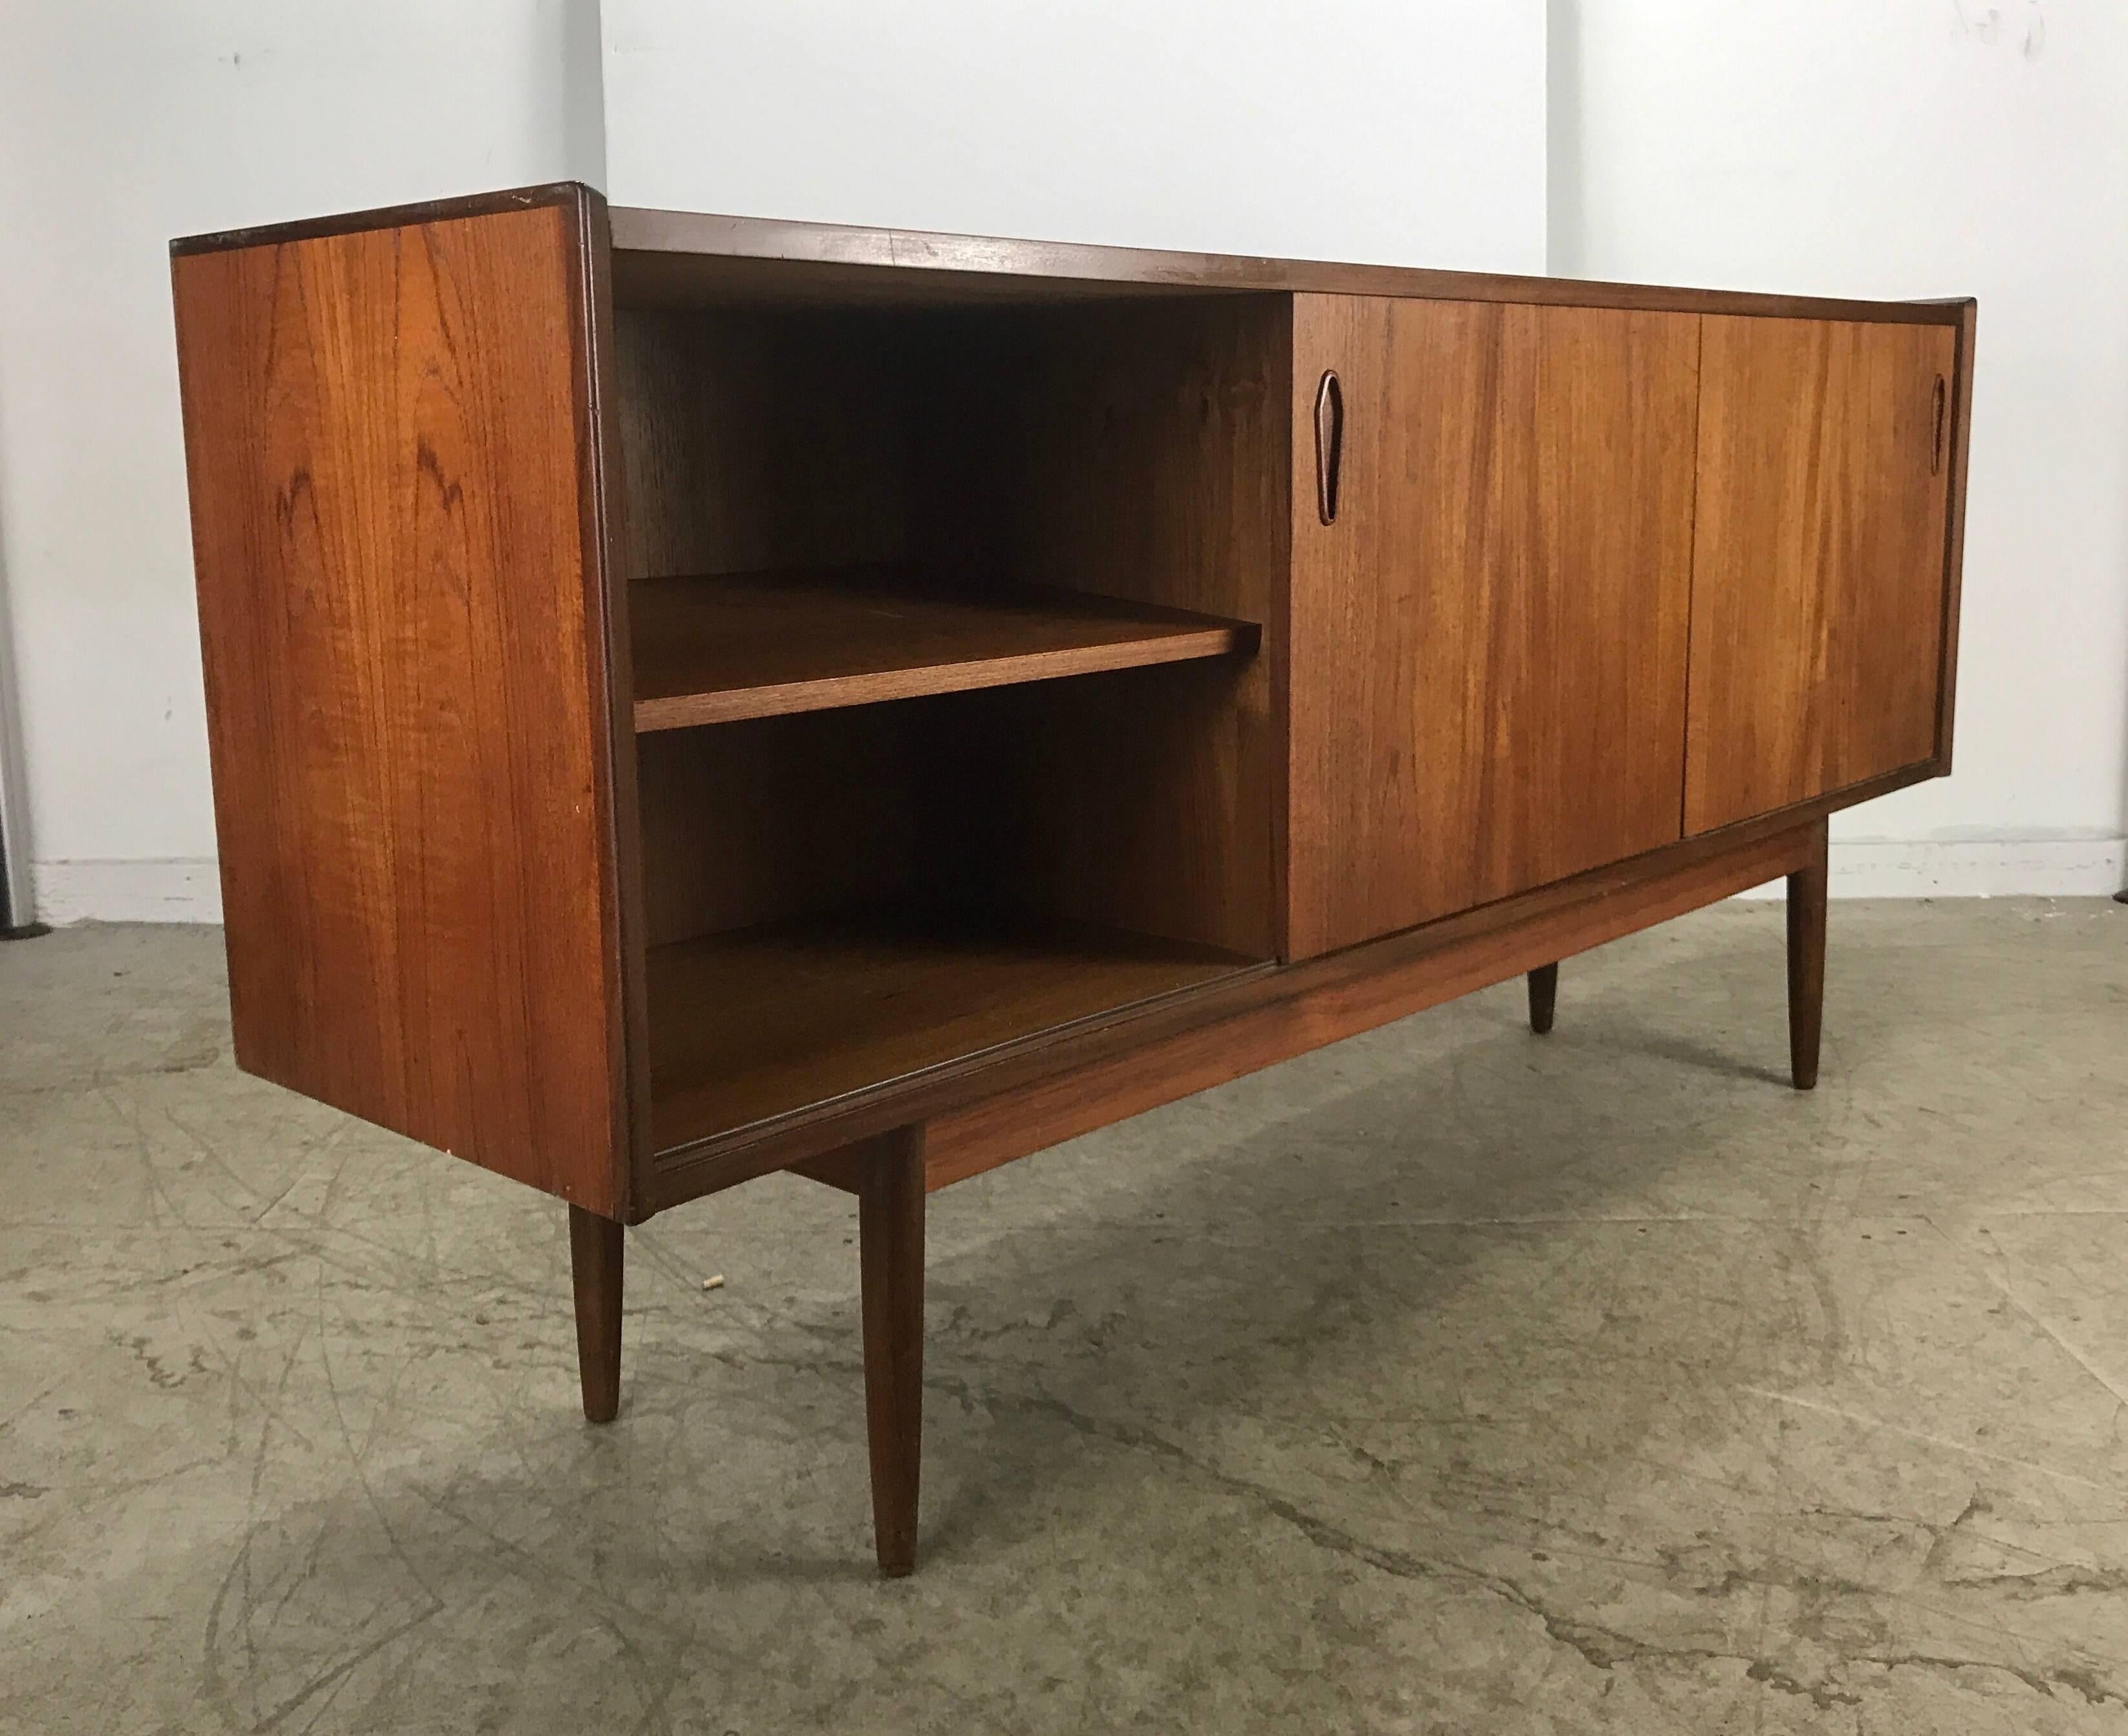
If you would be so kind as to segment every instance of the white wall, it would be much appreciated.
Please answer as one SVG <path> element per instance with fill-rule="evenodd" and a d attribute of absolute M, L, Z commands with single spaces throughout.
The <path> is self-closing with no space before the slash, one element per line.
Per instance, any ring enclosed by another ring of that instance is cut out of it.
<path fill-rule="evenodd" d="M 1271 0 L 779 1 L 751 6 L 606 0 L 601 79 L 597 0 L 312 0 L 0 1 L 0 578 L 12 628 L 40 914 L 47 918 L 213 915 L 212 842 L 164 248 L 172 235 L 576 175 L 629 202 L 1044 237 L 1519 270 L 1540 268 L 1546 245 L 1545 0 L 1361 0 L 1310 8 Z M 1550 0 L 1550 268 L 1564 273 L 1856 294 L 1977 293 L 1983 298 L 1956 777 L 1865 808 L 1841 823 L 1836 870 L 1848 889 L 2106 890 L 2121 883 L 2128 794 L 2128 11 L 2107 0 L 1803 0 L 1760 9 L 1677 0 Z"/>
<path fill-rule="evenodd" d="M 1545 18 L 1542 0 L 1355 0 L 1307 5 L 1288 0 L 791 0 L 702 7 L 688 0 L 604 0 L 609 194 L 618 203 L 1062 240 L 1526 272 L 1543 270 Z"/>
<path fill-rule="evenodd" d="M 9 612 L 38 910 L 44 918 L 212 918 L 218 901 L 169 288 L 167 240 L 178 235 L 597 173 L 600 134 L 595 10 L 574 0 L 187 1 L 0 0 L 0 567 Z"/>
<path fill-rule="evenodd" d="M 2121 834 L 2128 828 L 2128 8 L 2111 0 L 1785 0 L 1778 7 L 1711 6 L 1692 0 L 1552 0 L 1551 271 L 1569 275 L 1871 296 L 1977 294 L 1980 302 L 1955 776 L 1850 812 L 1835 823 L 1836 889 L 2110 892 L 2123 884 Z"/>

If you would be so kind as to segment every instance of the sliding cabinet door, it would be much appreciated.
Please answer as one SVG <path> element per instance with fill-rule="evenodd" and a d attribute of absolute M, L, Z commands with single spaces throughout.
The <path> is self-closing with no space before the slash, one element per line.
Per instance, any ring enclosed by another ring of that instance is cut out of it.
<path fill-rule="evenodd" d="M 1704 319 L 1685 828 L 1697 834 L 1930 761 L 1936 757 L 1945 632 L 1955 334 L 1950 327 L 1727 316 Z"/>
<path fill-rule="evenodd" d="M 1309 956 L 1423 923 L 1674 842 L 1680 836 L 1698 332 L 1691 315 L 1304 295 L 1295 298 L 1287 875 L 1290 956 Z"/>

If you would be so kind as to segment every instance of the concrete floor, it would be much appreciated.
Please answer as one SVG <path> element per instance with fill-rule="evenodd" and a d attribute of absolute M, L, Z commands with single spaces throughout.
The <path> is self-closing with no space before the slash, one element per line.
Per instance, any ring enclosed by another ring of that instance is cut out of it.
<path fill-rule="evenodd" d="M 924 1560 L 914 1579 L 882 1585 L 870 1570 L 850 1202 L 779 1176 L 632 1231 L 622 1417 L 596 1430 L 577 1411 L 562 1209 L 547 1199 L 237 1074 L 229 1060 L 218 933 L 93 927 L 0 949 L 0 1719 L 7 1731 L 1183 1731 L 2078 1732 L 2128 1727 L 2128 908 L 2004 903 L 1835 906 L 1823 1085 L 1808 1098 L 1785 1086 L 1779 907 L 1725 907 L 1568 965 L 1555 1036 L 1528 1036 L 1515 986 L 1416 1018 L 956 1188 L 933 1202 Z"/>

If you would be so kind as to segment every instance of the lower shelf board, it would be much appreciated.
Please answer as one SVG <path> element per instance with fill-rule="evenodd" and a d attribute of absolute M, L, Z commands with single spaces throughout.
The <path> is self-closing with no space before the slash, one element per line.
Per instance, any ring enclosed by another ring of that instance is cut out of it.
<path fill-rule="evenodd" d="M 658 1150 L 669 1150 L 1256 966 L 1259 961 L 1202 945 L 1045 918 L 950 918 L 903 911 L 805 918 L 656 946 L 648 958 L 653 1132 Z"/>

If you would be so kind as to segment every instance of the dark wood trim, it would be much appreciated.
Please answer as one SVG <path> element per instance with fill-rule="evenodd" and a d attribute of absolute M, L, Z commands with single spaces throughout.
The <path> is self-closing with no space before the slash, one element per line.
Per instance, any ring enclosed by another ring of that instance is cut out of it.
<path fill-rule="evenodd" d="M 1555 1026 L 1559 963 L 1553 961 L 1534 968 L 1527 973 L 1529 1023 L 1533 1034 L 1548 1035 Z"/>
<path fill-rule="evenodd" d="M 920 1483 L 924 1274 L 925 1185 L 924 1134 L 920 1128 L 906 1128 L 876 1142 L 863 1166 L 858 1196 L 863 1356 L 871 1482 L 877 1562 L 882 1575 L 891 1577 L 910 1574 L 915 1562 Z"/>
<path fill-rule="evenodd" d="M 704 256 L 812 265 L 825 269 L 924 274 L 944 291 L 1005 277 L 1038 284 L 1101 283 L 1172 292 L 1321 292 L 1937 325 L 1958 325 L 1961 304 L 1926 301 L 1885 301 L 1747 293 L 1385 266 L 1288 260 L 852 226 L 617 206 L 611 212 L 614 246 L 621 254 Z"/>
<path fill-rule="evenodd" d="M 1814 824 L 1833 808 L 1918 780 L 1928 770 L 1908 768 L 1802 808 L 1740 824 L 1419 928 L 1289 967 L 1266 966 L 928 1072 L 660 1155 L 634 1207 L 639 1219 L 712 1192 L 824 1157 L 901 1126 L 966 1113 L 988 1113 L 1015 1091 L 1157 1047 L 1265 1007 L 1283 1006 L 1380 977 L 1404 984 L 1396 993 L 1418 996 L 1381 1019 L 1399 1017 L 1617 937 L 1613 932 L 1567 946 L 1547 938 L 1561 913 L 1640 896 L 1655 913 L 1615 932 L 1621 934 L 1788 873 Z M 1458 946 L 1522 931 L 1538 937 L 1495 975 L 1432 992 L 1440 955 Z M 1705 881 L 1710 862 L 1722 885 L 1741 872 L 1759 876 L 1680 904 L 1669 894 Z M 1294 1055 L 1335 1036 L 1324 1034 L 1286 1052 Z M 1274 1055 L 1237 1069 L 1228 1078 L 1285 1056 Z M 1090 1127 L 1135 1112 L 1119 1109 Z M 1026 1151 L 1055 1141 L 1038 1138 Z"/>
<path fill-rule="evenodd" d="M 1814 1089 L 1819 1071 L 1827 923 L 1828 870 L 1828 833 L 1822 821 L 1815 828 L 1810 860 L 1788 875 L 1786 917 L 1787 964 L 1792 1080 L 1798 1091 Z"/>
<path fill-rule="evenodd" d="M 172 240 L 168 245 L 173 257 L 291 242 L 378 229 L 403 227 L 553 205 L 579 207 L 586 198 L 604 206 L 602 197 L 582 183 L 568 181 L 517 188 L 502 189 L 414 203 L 186 236 Z"/>
<path fill-rule="evenodd" d="M 1957 659 L 1966 509 L 1967 477 L 1977 320 L 1977 301 L 1968 299 L 1947 304 L 1959 312 L 1957 351 L 1945 551 L 1936 755 L 1932 770 L 1935 775 L 1948 776 L 1952 769 Z"/>
<path fill-rule="evenodd" d="M 863 1192 L 867 1167 L 877 1145 L 876 1141 L 867 1141 L 791 1165 L 791 1172 L 840 1191 L 857 1196 Z"/>
<path fill-rule="evenodd" d="M 600 902 L 610 975 L 606 1002 L 611 1047 L 614 1152 L 625 1155 L 619 1215 L 626 1218 L 648 1160 L 650 1136 L 646 937 L 633 712 L 627 697 L 634 692 L 625 514 L 615 382 L 606 202 L 596 191 L 566 183 L 579 273 L 572 289 L 584 587 L 592 666 L 591 719 L 605 778 L 596 794 L 606 847 Z"/>
<path fill-rule="evenodd" d="M 624 1232 L 620 1223 L 571 1204 L 568 1208 L 575 1317 L 582 1403 L 586 1419 L 595 1423 L 610 1422 L 617 1416 L 620 1367 L 624 1274 Z"/>

